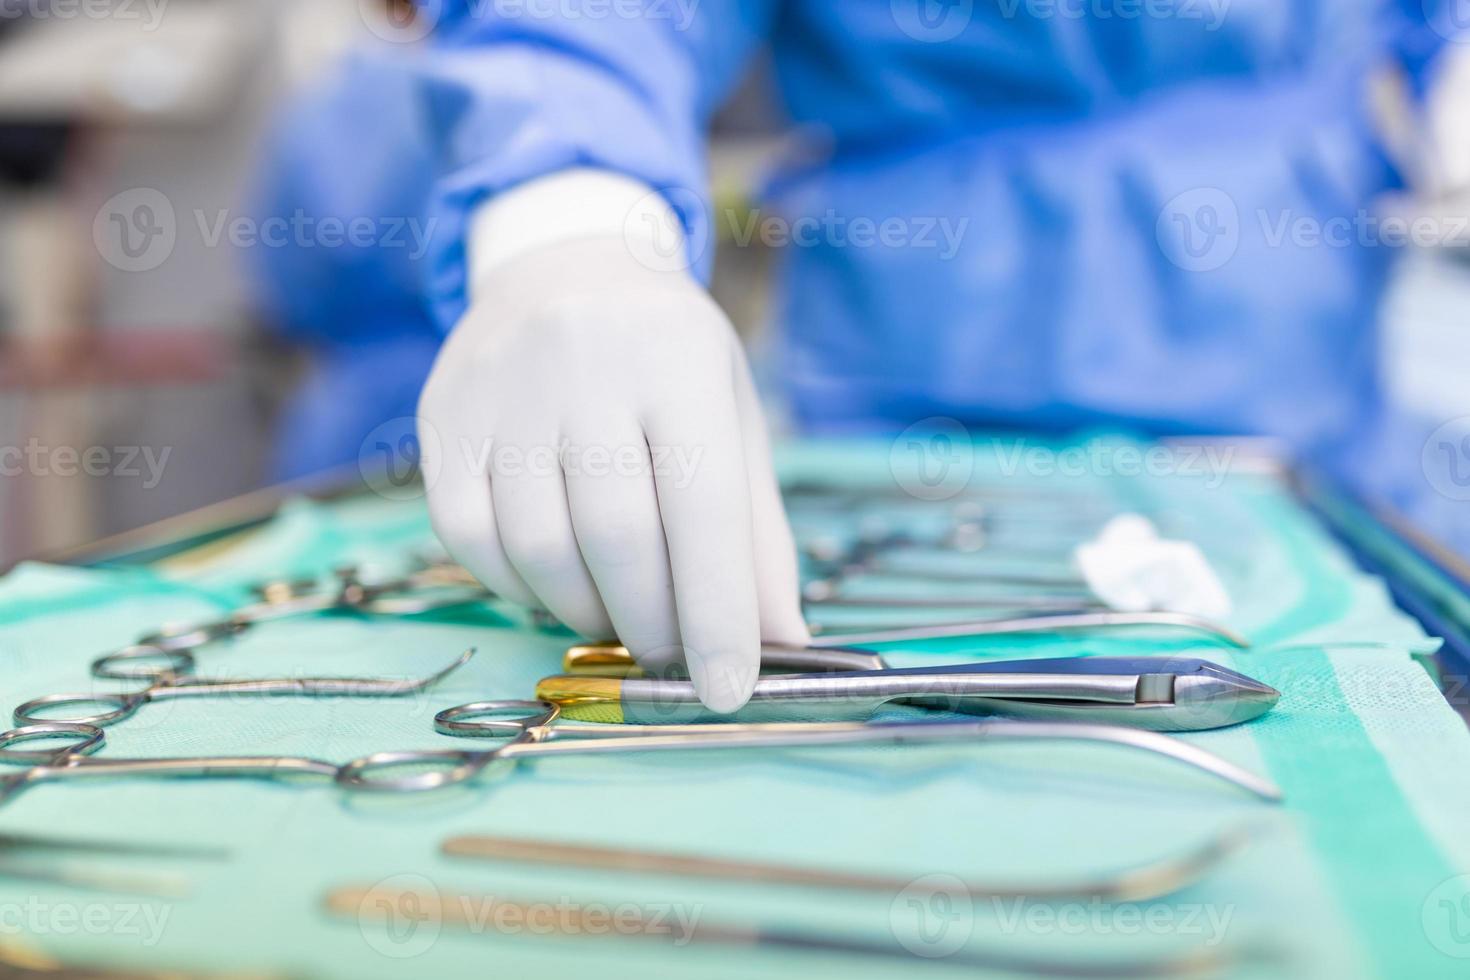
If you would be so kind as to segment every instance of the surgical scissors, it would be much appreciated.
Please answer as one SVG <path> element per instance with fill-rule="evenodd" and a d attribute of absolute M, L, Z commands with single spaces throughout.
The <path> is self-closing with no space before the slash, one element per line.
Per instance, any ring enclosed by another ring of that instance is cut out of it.
<path fill-rule="evenodd" d="M 839 627 L 810 623 L 814 646 L 862 646 L 870 644 L 919 641 L 944 638 L 959 638 L 1037 633 L 1048 633 L 1125 628 L 1152 628 L 1173 629 L 1201 634 L 1242 650 L 1251 646 L 1250 640 L 1227 626 L 1190 614 L 1170 612 L 1136 612 L 1090 611 L 1086 612 L 1064 612 L 1012 618 L 975 619 L 907 626 L 881 626 L 862 628 L 846 625 Z M 829 632 L 837 628 L 846 632 Z"/>
<path fill-rule="evenodd" d="M 994 513 L 985 507 L 955 507 L 945 528 L 920 536 L 907 529 L 895 529 L 887 519 L 876 515 L 860 518 L 856 537 L 844 540 L 823 536 L 806 537 L 799 546 L 803 558 L 827 574 L 868 570 L 888 555 L 903 554 L 912 556 L 1001 555 L 1049 562 L 1070 562 L 1073 546 L 1105 524 L 1106 516 L 1100 514 L 1071 527 L 1072 534 L 1040 540 L 1038 529 L 1053 531 L 1076 516 L 1070 509 L 1062 515 L 1036 515 L 1018 524 L 996 524 Z"/>
<path fill-rule="evenodd" d="M 1056 593 L 1033 594 L 996 592 L 964 594 L 935 594 L 916 596 L 891 593 L 853 594 L 844 587 L 846 583 L 825 579 L 808 582 L 802 589 L 802 599 L 805 609 L 820 608 L 938 609 L 983 609 L 1043 613 L 1077 613 L 1106 610 L 1108 606 L 1099 600 L 1079 594 L 1071 595 Z"/>
<path fill-rule="evenodd" d="M 768 643 L 761 646 L 761 668 L 776 673 L 806 673 L 883 670 L 889 668 L 880 653 L 861 647 L 877 644 L 912 642 L 943 638 L 958 638 L 1127 627 L 1172 627 L 1200 632 L 1240 649 L 1250 648 L 1248 639 L 1223 626 L 1187 614 L 1106 612 L 1037 616 L 1014 619 L 991 619 L 824 634 L 818 624 L 808 624 L 814 636 L 807 647 Z M 610 677 L 642 676 L 643 672 L 627 649 L 613 642 L 573 646 L 563 658 L 563 673 Z"/>
<path fill-rule="evenodd" d="M 271 756 L 254 757 L 210 756 L 176 758 L 106 759 L 92 757 L 105 743 L 105 732 L 95 725 L 67 722 L 45 722 L 0 733 L 0 764 L 29 764 L 30 768 L 0 778 L 0 804 L 7 802 L 24 790 L 40 783 L 76 778 L 96 778 L 126 776 L 172 777 L 217 777 L 282 779 L 292 777 L 334 777 L 339 769 L 335 764 L 303 757 Z M 70 743 L 57 748 L 25 750 L 10 748 L 18 743 L 65 738 Z"/>
<path fill-rule="evenodd" d="M 1085 588 L 1086 583 L 1074 570 L 1047 572 L 1033 570 L 1010 572 L 995 568 L 979 569 L 944 568 L 891 560 L 895 557 L 938 557 L 947 559 L 986 553 L 987 539 L 980 525 L 960 523 L 938 539 L 920 539 L 901 532 L 887 532 L 877 535 L 863 535 L 846 545 L 820 538 L 808 541 L 801 546 L 802 556 L 815 572 L 815 578 L 839 579 L 856 574 L 872 573 L 895 578 L 964 582 L 988 582 L 1058 588 Z M 1044 561 L 1050 566 L 1065 562 L 1070 566 L 1072 555 L 1070 548 L 1015 549 L 1006 548 L 1004 555 Z"/>
<path fill-rule="evenodd" d="M 258 601 L 235 610 L 218 619 L 175 629 L 164 629 L 144 636 L 133 645 L 169 652 L 193 650 L 234 636 L 263 623 L 297 616 L 343 611 L 372 615 L 410 616 L 496 598 L 459 566 L 439 561 L 398 577 L 371 583 L 362 580 L 358 566 L 337 567 L 330 585 L 315 579 L 282 579 L 254 586 Z"/>
<path fill-rule="evenodd" d="M 1122 612 L 1110 610 L 1078 581 L 1023 574 L 1017 579 L 998 573 L 973 581 L 1045 586 L 1051 590 L 1040 594 L 993 592 L 983 594 L 905 595 L 848 593 L 849 574 L 873 571 L 883 577 L 926 579 L 933 577 L 926 572 L 869 567 L 891 545 L 871 542 L 860 543 L 847 552 L 829 554 L 817 560 L 828 573 L 806 581 L 801 592 L 804 609 L 827 608 L 992 610 L 1027 612 L 1031 614 L 944 623 L 857 630 L 849 626 L 835 627 L 817 623 L 809 624 L 813 634 L 823 634 L 812 645 L 864 645 L 870 643 L 903 642 L 941 638 L 1142 627 L 1181 630 L 1203 634 L 1237 647 L 1249 647 L 1249 640 L 1228 627 L 1198 616 L 1168 611 Z M 965 581 L 961 577 L 949 578 L 940 572 L 939 581 Z M 889 540 L 900 542 L 908 540 L 900 536 Z M 848 632 L 830 633 L 833 628 Z"/>
<path fill-rule="evenodd" d="M 980 741 L 1076 741 L 1113 744 L 1164 756 L 1215 776 L 1270 802 L 1282 799 L 1276 785 L 1217 756 L 1175 738 L 1157 733 L 1100 724 L 995 720 L 750 724 L 617 726 L 562 723 L 560 709 L 554 704 L 536 701 L 486 701 L 448 709 L 436 715 L 436 730 L 459 736 L 510 739 L 492 750 L 430 750 L 375 753 L 345 764 L 336 774 L 336 783 L 351 790 L 386 792 L 424 792 L 472 781 L 497 763 L 551 756 L 614 754 L 624 752 L 688 751 L 888 744 L 913 744 Z M 391 772 L 416 768 L 430 770 L 394 777 Z"/>
<path fill-rule="evenodd" d="M 422 679 L 398 680 L 374 678 L 287 678 L 236 680 L 198 680 L 192 676 L 196 661 L 187 650 L 162 651 L 156 648 L 138 646 L 99 658 L 93 665 L 94 676 L 105 679 L 145 680 L 151 682 L 145 690 L 127 693 L 56 694 L 35 698 L 15 708 L 13 718 L 16 725 L 27 726 L 63 721 L 73 724 L 105 727 L 128 718 L 149 702 L 188 697 L 277 696 L 301 696 L 402 697 L 426 690 L 469 662 L 476 651 L 469 649 L 444 669 Z M 107 709 L 94 714 L 64 719 L 37 716 L 38 711 L 93 704 Z M 149 659 L 165 661 L 152 667 L 128 668 L 126 662 Z"/>
<path fill-rule="evenodd" d="M 1074 570 L 1063 571 L 1056 567 L 1060 562 L 1060 558 L 1043 566 L 1008 569 L 998 564 L 974 565 L 951 561 L 958 552 L 936 548 L 928 549 L 906 547 L 875 553 L 871 556 L 844 564 L 832 562 L 828 576 L 813 576 L 813 581 L 841 581 L 857 575 L 871 575 L 887 579 L 926 582 L 965 584 L 1002 584 L 1020 587 L 1032 587 L 1086 595 L 1092 595 L 1084 578 Z M 922 554 L 930 554 L 946 560 L 944 564 L 894 560 L 895 557 L 916 556 Z"/>
<path fill-rule="evenodd" d="M 877 652 L 842 646 L 797 646 L 766 642 L 761 646 L 761 669 L 774 672 L 795 673 L 876 670 L 886 669 L 888 665 Z M 626 648 L 613 642 L 581 644 L 571 647 L 563 657 L 563 673 L 597 676 L 642 676 L 645 672 Z M 670 675 L 682 672 L 682 665 L 672 665 Z"/>
<path fill-rule="evenodd" d="M 110 777 L 328 779 L 349 791 L 408 793 L 438 789 L 473 780 L 497 762 L 551 755 L 581 755 L 628 751 L 665 751 L 952 742 L 978 740 L 1061 740 L 1114 744 L 1161 755 L 1217 777 L 1268 801 L 1280 801 L 1282 792 L 1273 783 L 1202 749 L 1161 734 L 1093 724 L 986 721 L 689 726 L 651 726 L 630 736 L 623 727 L 570 725 L 554 729 L 560 713 L 555 705 L 538 702 L 496 700 L 442 711 L 435 723 L 462 736 L 509 737 L 508 743 L 489 751 L 441 750 L 381 752 L 340 765 L 305 756 L 214 756 L 116 759 L 98 758 L 92 755 L 105 744 L 105 731 L 91 724 L 47 722 L 0 733 L 0 764 L 24 764 L 30 768 L 0 778 L 0 806 L 39 783 Z M 64 739 L 68 744 L 47 749 L 13 749 L 22 742 Z M 432 767 L 431 771 L 396 777 L 382 775 L 406 767 Z M 486 718 L 493 714 L 517 717 Z"/>

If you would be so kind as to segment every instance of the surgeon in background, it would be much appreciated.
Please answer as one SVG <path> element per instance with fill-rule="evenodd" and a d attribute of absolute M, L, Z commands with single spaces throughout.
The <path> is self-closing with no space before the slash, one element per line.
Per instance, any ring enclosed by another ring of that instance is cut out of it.
<path fill-rule="evenodd" d="M 355 51 L 333 66 L 276 120 L 252 205 L 266 245 L 250 250 L 263 317 L 312 355 L 306 378 L 289 400 L 279 426 L 276 476 L 289 480 L 353 463 L 366 436 L 380 424 L 414 414 L 418 397 L 444 336 L 430 313 L 422 286 L 433 174 L 430 139 L 417 94 L 413 66 L 402 50 L 378 47 Z M 355 223 L 368 232 L 351 238 L 345 230 Z"/>
<path fill-rule="evenodd" d="M 424 46 L 356 61 L 284 125 L 274 172 L 280 205 L 421 218 L 432 231 L 422 256 L 382 249 L 276 256 L 282 319 L 319 340 L 326 364 L 297 402 L 287 434 L 297 464 L 353 453 L 372 424 L 410 409 L 426 373 L 418 414 L 433 525 L 452 554 L 498 594 L 549 611 L 586 636 L 618 636 L 645 664 L 684 659 L 705 703 L 728 712 L 746 701 L 757 674 L 759 641 L 805 642 L 794 554 L 748 364 L 728 320 L 705 291 L 712 236 L 703 154 L 707 123 L 758 46 L 770 46 L 786 114 L 814 149 L 776 175 L 763 206 L 806 234 L 783 252 L 777 369 L 799 425 L 814 433 L 892 433 L 927 417 L 1046 430 L 1105 425 L 1153 434 L 1267 434 L 1401 502 L 1423 497 L 1417 458 L 1424 432 L 1387 411 L 1379 386 L 1376 308 L 1392 249 L 1359 242 L 1312 244 L 1277 234 L 1282 222 L 1350 220 L 1399 179 L 1369 125 L 1368 80 L 1388 68 L 1421 87 L 1450 23 L 1417 0 L 1096 0 L 657 0 L 437 1 L 421 8 L 435 30 Z M 858 218 L 892 232 L 860 243 L 846 232 Z"/>

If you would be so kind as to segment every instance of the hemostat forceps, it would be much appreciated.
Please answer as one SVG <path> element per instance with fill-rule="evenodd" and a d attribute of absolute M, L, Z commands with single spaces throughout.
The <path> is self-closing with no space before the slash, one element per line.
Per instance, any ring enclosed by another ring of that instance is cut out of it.
<path fill-rule="evenodd" d="M 1126 628 L 1166 628 L 1199 633 L 1238 648 L 1246 648 L 1251 645 L 1248 639 L 1230 628 L 1203 618 L 1188 614 L 1171 612 L 1095 612 L 1052 613 L 1014 618 L 979 619 L 910 626 L 885 626 L 861 630 L 850 626 L 829 627 L 813 624 L 809 627 L 815 635 L 813 646 L 862 645 L 935 639 Z M 832 629 L 845 630 L 838 632 L 828 632 Z"/>
<path fill-rule="evenodd" d="M 498 762 L 563 755 L 589 755 L 660 751 L 691 751 L 997 740 L 1058 740 L 1116 744 L 1166 756 L 1221 778 L 1266 800 L 1280 800 L 1280 791 L 1273 784 L 1218 757 L 1170 736 L 1107 725 L 980 720 L 881 723 L 845 722 L 764 725 L 727 723 L 707 726 L 651 726 L 629 730 L 616 726 L 558 724 L 561 715 L 556 705 L 531 701 L 494 701 L 441 711 L 435 721 L 439 731 L 481 737 L 508 737 L 510 741 L 490 751 L 438 750 L 376 753 L 343 765 L 336 777 L 338 784 L 348 789 L 385 792 L 416 792 L 444 788 L 474 779 Z M 395 776 L 400 770 L 426 770 Z"/>
<path fill-rule="evenodd" d="M 611 726 L 576 726 L 573 737 L 557 739 L 552 727 L 558 719 L 557 706 L 535 702 L 488 702 L 440 713 L 462 729 L 479 723 L 484 737 L 510 736 L 508 743 L 490 751 L 444 750 L 376 753 L 341 766 L 315 758 L 283 756 L 213 756 L 118 759 L 92 757 L 105 741 L 104 730 L 87 724 L 49 722 L 0 733 L 0 764 L 29 766 L 20 772 L 0 777 L 0 805 L 36 784 L 74 779 L 142 777 L 181 778 L 334 779 L 339 786 L 354 791 L 417 792 L 450 786 L 476 778 L 495 762 L 542 756 L 715 749 L 793 748 L 832 745 L 928 743 L 979 740 L 1063 740 L 1114 744 L 1162 755 L 1215 776 L 1270 802 L 1282 798 L 1276 785 L 1206 751 L 1165 735 L 1100 725 L 983 720 L 875 724 L 840 722 L 811 725 L 721 725 L 721 733 L 707 734 L 679 728 L 686 734 L 647 733 L 630 736 Z M 56 748 L 29 750 L 11 748 L 20 742 L 67 740 L 68 744 Z M 395 776 L 390 773 L 405 768 L 429 768 L 427 772 Z M 520 717 L 489 720 L 483 716 L 510 712 Z"/>
<path fill-rule="evenodd" d="M 768 676 L 758 678 L 749 704 L 737 715 L 738 720 L 800 720 L 865 717 L 891 702 L 972 713 L 1103 722 L 1162 731 L 1185 731 L 1217 728 L 1245 722 L 1266 712 L 1279 700 L 1279 692 L 1244 675 L 1209 662 L 1190 658 L 1099 657 L 1000 662 L 842 673 Z M 536 689 L 537 698 L 561 705 L 571 718 L 606 722 L 661 723 L 719 720 L 701 705 L 691 682 L 678 680 L 563 676 L 541 680 Z"/>
<path fill-rule="evenodd" d="M 807 583 L 802 589 L 802 600 L 805 607 L 833 607 L 899 609 L 991 609 L 1044 612 L 1077 612 L 1106 609 L 1106 605 L 1087 593 L 1064 594 L 1058 593 L 1029 594 L 1021 592 L 953 593 L 919 596 L 886 593 L 874 594 L 850 594 L 844 587 L 845 583 L 832 579 L 818 579 Z"/>
<path fill-rule="evenodd" d="M 254 696 L 309 696 L 397 697 L 410 695 L 430 688 L 471 659 L 475 650 L 468 650 L 446 668 L 424 679 L 396 680 L 373 678 L 290 678 L 239 680 L 200 680 L 193 678 L 194 658 L 186 651 L 163 652 L 142 646 L 103 657 L 93 664 L 93 674 L 100 678 L 152 681 L 146 689 L 130 693 L 55 694 L 32 699 L 14 710 L 14 724 L 25 726 L 63 721 L 76 725 L 104 727 L 130 717 L 146 703 L 176 698 Z M 37 716 L 37 711 L 92 704 L 107 709 L 96 714 L 64 719 Z M 125 667 L 128 660 L 164 659 L 163 665 Z"/>
<path fill-rule="evenodd" d="M 820 541 L 808 542 L 802 548 L 803 557 L 816 573 L 810 581 L 832 586 L 854 575 L 875 574 L 883 577 L 907 580 L 983 584 L 988 583 L 1059 590 L 1090 596 L 1085 579 L 1069 566 L 1065 571 L 1011 570 L 1000 568 L 970 568 L 895 561 L 894 557 L 928 555 L 952 559 L 956 556 L 977 554 L 983 550 L 983 540 L 971 525 L 960 525 L 939 541 L 917 540 L 907 534 L 890 533 L 877 537 L 863 537 L 845 546 Z M 1050 552 L 1043 553 L 1050 563 L 1071 560 L 1070 551 Z"/>
<path fill-rule="evenodd" d="M 1249 647 L 1249 641 L 1229 629 L 1191 615 L 1175 613 L 1129 613 L 1112 612 L 1047 615 L 1010 619 L 975 620 L 943 624 L 897 627 L 822 635 L 816 626 L 810 627 L 815 635 L 807 647 L 765 643 L 761 647 L 761 669 L 782 673 L 806 673 L 885 670 L 888 666 L 879 653 L 860 648 L 867 645 L 946 638 L 958 638 L 1127 627 L 1171 627 L 1199 631 L 1239 648 Z M 609 677 L 643 675 L 633 656 L 623 647 L 614 643 L 574 645 L 563 658 L 563 673 Z"/>
<path fill-rule="evenodd" d="M 877 670 L 887 669 L 887 665 L 880 654 L 872 651 L 832 645 L 802 647 L 764 642 L 761 649 L 761 668 L 783 673 L 800 673 Z M 575 645 L 563 656 L 563 672 L 567 674 L 584 674 L 596 676 L 642 676 L 644 672 L 626 648 L 613 643 Z"/>
<path fill-rule="evenodd" d="M 136 646 L 169 652 L 192 650 L 232 637 L 262 623 L 286 618 L 337 611 L 346 611 L 378 615 L 415 615 L 495 597 L 460 567 L 452 564 L 436 563 L 402 576 L 379 582 L 363 582 L 355 565 L 338 568 L 330 585 L 311 579 L 274 581 L 254 587 L 259 600 L 215 620 L 177 629 L 161 630 L 138 639 Z"/>
<path fill-rule="evenodd" d="M 339 771 L 335 764 L 309 758 L 276 756 L 254 757 L 199 757 L 136 759 L 94 758 L 90 755 L 105 744 L 105 732 L 93 725 L 63 722 L 47 722 L 0 733 L 0 764 L 27 764 L 31 767 L 10 775 L 0 775 L 0 805 L 37 783 L 83 778 L 142 776 L 151 777 L 222 777 L 284 779 L 295 777 L 331 778 Z M 22 750 L 10 748 L 18 742 L 66 740 L 68 744 L 52 749 Z"/>

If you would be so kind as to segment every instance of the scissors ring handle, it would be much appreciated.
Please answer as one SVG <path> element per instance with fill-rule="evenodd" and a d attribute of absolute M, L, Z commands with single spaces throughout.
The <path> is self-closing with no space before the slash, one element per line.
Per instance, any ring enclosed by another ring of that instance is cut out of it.
<path fill-rule="evenodd" d="M 148 700 L 146 694 L 60 694 L 44 696 L 27 701 L 16 708 L 13 714 L 15 724 L 25 726 L 44 726 L 56 724 L 101 728 L 130 717 L 143 704 Z M 109 710 L 90 715 L 61 719 L 38 717 L 36 711 L 52 708 L 77 705 L 89 705 L 110 706 Z"/>
<path fill-rule="evenodd" d="M 44 722 L 0 733 L 0 762 L 13 763 L 25 763 L 47 766 L 63 764 L 68 757 L 90 754 L 103 746 L 106 736 L 102 729 L 91 725 L 67 722 Z M 22 742 L 71 737 L 72 743 L 58 749 L 44 750 L 17 750 L 9 747 Z"/>
<path fill-rule="evenodd" d="M 499 752 L 468 752 L 457 750 L 437 751 L 402 751 L 380 752 L 351 761 L 340 767 L 334 781 L 342 788 L 354 791 L 408 793 L 434 790 L 471 780 L 495 760 Z M 410 767 L 437 767 L 428 771 L 395 777 L 385 774 L 393 770 Z"/>
<path fill-rule="evenodd" d="M 560 708 L 548 702 L 533 700 L 491 700 L 467 704 L 442 710 L 435 715 L 434 726 L 436 732 L 450 736 L 484 738 L 520 736 L 529 729 L 540 728 L 553 724 L 560 715 Z"/>
<path fill-rule="evenodd" d="M 277 604 L 307 597 L 319 593 L 319 582 L 313 578 L 300 578 L 296 579 L 278 579 L 260 583 L 251 587 L 251 591 L 260 601 L 271 604 Z"/>
<path fill-rule="evenodd" d="M 191 652 L 186 649 L 173 650 L 142 644 L 137 644 L 99 658 L 93 662 L 92 672 L 95 677 L 103 679 L 158 682 L 194 673 L 196 662 Z M 145 664 L 132 668 L 119 666 L 132 661 L 158 661 L 151 666 Z"/>

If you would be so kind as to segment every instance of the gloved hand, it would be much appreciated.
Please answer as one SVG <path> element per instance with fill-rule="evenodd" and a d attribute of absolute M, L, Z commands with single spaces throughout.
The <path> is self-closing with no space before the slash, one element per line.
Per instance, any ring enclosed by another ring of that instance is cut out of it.
<path fill-rule="evenodd" d="M 488 587 L 508 599 L 543 608 L 589 639 L 617 637 L 646 666 L 684 659 L 703 703 L 725 713 L 745 704 L 758 673 L 760 639 L 799 644 L 809 640 L 799 604 L 795 551 L 773 473 L 764 422 L 742 349 L 727 319 L 705 291 L 684 270 L 656 271 L 634 257 L 622 232 L 555 241 L 514 256 L 477 276 L 470 308 L 444 344 L 418 410 L 432 524 L 449 552 Z"/>

